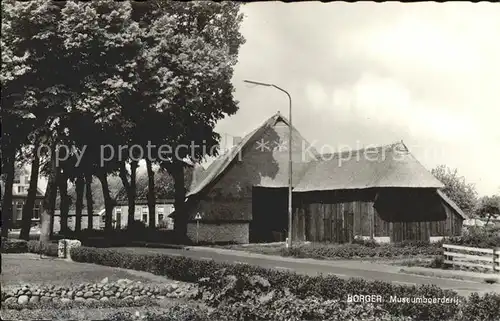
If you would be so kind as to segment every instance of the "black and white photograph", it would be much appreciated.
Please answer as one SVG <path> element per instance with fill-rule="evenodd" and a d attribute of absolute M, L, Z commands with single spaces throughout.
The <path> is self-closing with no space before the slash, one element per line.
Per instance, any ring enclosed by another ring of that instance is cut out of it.
<path fill-rule="evenodd" d="M 1 0 L 1 242 L 1 320 L 212 321 L 500 321 L 500 3 L 490 2 L 458 2 L 182 1 L 165 0 L 117 1 Z"/>

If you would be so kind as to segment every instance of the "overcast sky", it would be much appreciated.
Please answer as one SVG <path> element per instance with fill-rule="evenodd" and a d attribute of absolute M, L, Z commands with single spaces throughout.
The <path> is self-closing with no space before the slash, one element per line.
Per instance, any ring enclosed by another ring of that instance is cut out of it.
<path fill-rule="evenodd" d="M 480 195 L 500 193 L 500 5 L 488 3 L 422 3 L 412 4 L 390 3 L 294 3 L 266 2 L 246 4 L 243 8 L 245 19 L 241 30 L 247 41 L 241 50 L 233 81 L 236 88 L 236 97 L 240 102 L 240 109 L 237 114 L 220 122 L 217 127 L 218 131 L 243 136 L 279 110 L 288 117 L 288 103 L 285 95 L 270 88 L 260 87 L 253 88 L 243 83 L 243 79 L 275 83 L 289 91 L 293 98 L 293 123 L 305 138 L 320 148 L 325 145 L 338 149 L 348 146 L 354 149 L 373 144 L 380 145 L 402 140 L 428 170 L 441 163 L 456 169 L 470 182 L 475 184 Z"/>

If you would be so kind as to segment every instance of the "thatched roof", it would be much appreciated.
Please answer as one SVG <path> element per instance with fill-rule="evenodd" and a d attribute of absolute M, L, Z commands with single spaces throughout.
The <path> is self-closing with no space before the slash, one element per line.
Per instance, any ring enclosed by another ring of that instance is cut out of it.
<path fill-rule="evenodd" d="M 443 188 L 443 184 L 421 165 L 409 151 L 402 141 L 389 145 L 352 151 L 341 152 L 322 156 L 316 161 L 312 163 L 301 180 L 294 188 L 294 192 L 304 192 L 330 190 L 358 189 L 392 187 L 417 188 Z"/>
<path fill-rule="evenodd" d="M 437 190 L 438 195 L 443 199 L 443 201 L 447 204 L 454 210 L 464 219 L 468 219 L 467 215 L 460 209 L 461 208 L 445 194 L 440 190 Z"/>
<path fill-rule="evenodd" d="M 278 138 L 288 138 L 289 121 L 278 112 L 266 121 L 260 126 L 244 137 L 240 142 L 227 152 L 216 159 L 210 165 L 204 172 L 197 175 L 195 184 L 192 185 L 187 197 L 195 195 L 207 188 L 227 171 L 236 158 L 255 147 L 259 140 L 263 140 L 267 142 L 271 142 Z M 284 187 L 288 186 L 288 174 L 287 170 L 288 158 L 288 151 L 271 151 L 270 159 L 267 159 L 268 163 L 259 165 L 259 169 L 253 169 L 259 172 L 258 182 L 253 182 L 255 186 L 274 187 Z M 294 146 L 293 150 L 293 177 L 292 182 L 298 183 L 306 168 L 308 159 L 304 163 L 302 160 L 302 151 L 296 150 Z M 301 141 L 300 146 L 302 146 L 302 140 L 307 147 L 309 143 L 301 137 L 299 132 L 292 126 L 292 133 L 294 142 Z M 271 176 L 264 175 L 268 172 L 262 168 L 267 167 L 276 166 Z M 317 158 L 317 152 L 313 149 L 310 150 Z M 276 126 L 281 122 L 286 126 Z M 258 174 L 256 173 L 247 173 L 247 175 Z"/>
<path fill-rule="evenodd" d="M 293 168 L 292 184 L 294 192 L 305 192 L 378 188 L 417 188 L 436 189 L 440 197 L 461 216 L 466 217 L 456 204 L 440 191 L 445 186 L 429 172 L 411 153 L 402 141 L 393 144 L 351 151 L 319 155 L 314 149 L 310 158 L 304 159 L 295 145 L 292 150 Z M 262 158 L 260 164 L 253 164 L 255 155 L 251 153 L 245 154 L 258 144 L 259 140 L 271 141 L 275 139 L 288 138 L 289 121 L 281 115 L 277 113 L 253 131 L 244 137 L 239 143 L 226 153 L 217 158 L 205 171 L 197 171 L 187 197 L 194 196 L 205 190 L 209 191 L 215 183 L 233 166 L 236 171 L 231 175 L 245 175 L 244 180 L 253 186 L 274 187 L 288 187 L 288 152 L 280 152 L 272 151 L 268 158 Z M 243 170 L 236 165 L 235 159 L 242 155 L 248 155 L 251 164 Z M 294 144 L 301 140 L 309 144 L 296 129 L 292 127 Z M 266 167 L 275 167 L 267 171 Z"/>

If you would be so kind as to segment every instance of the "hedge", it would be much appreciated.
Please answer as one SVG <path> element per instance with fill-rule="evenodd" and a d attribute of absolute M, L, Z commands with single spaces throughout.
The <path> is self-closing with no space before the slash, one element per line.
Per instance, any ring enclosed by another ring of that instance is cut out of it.
<path fill-rule="evenodd" d="M 446 243 L 465 246 L 484 248 L 493 248 L 500 247 L 500 227 L 489 227 L 470 227 L 463 232 L 461 236 L 457 236 L 446 239 Z"/>
<path fill-rule="evenodd" d="M 260 275 L 268 280 L 272 288 L 287 288 L 299 298 L 317 297 L 325 300 L 332 299 L 345 301 L 348 295 L 357 294 L 371 295 L 376 294 L 381 295 L 385 300 L 380 306 L 394 316 L 410 316 L 419 320 L 448 320 L 455 316 L 459 313 L 459 304 L 430 304 L 418 303 L 406 304 L 390 302 L 389 298 L 393 296 L 404 297 L 427 297 L 438 298 L 445 297 L 457 297 L 463 304 L 466 300 L 453 291 L 442 289 L 432 285 L 411 286 L 399 285 L 377 281 L 367 281 L 355 278 L 344 280 L 334 276 L 320 276 L 312 277 L 289 272 L 272 270 L 248 265 L 237 265 L 157 254 L 138 254 L 116 250 L 101 249 L 81 247 L 72 249 L 71 258 L 78 262 L 85 262 L 144 271 L 182 281 L 191 282 L 196 282 L 203 278 L 209 278 L 222 272 L 225 276 L 232 275 L 239 277 L 246 275 Z M 496 301 L 500 307 L 500 295 L 493 295 L 491 300 Z M 217 288 L 217 281 L 215 277 L 212 286 Z M 494 317 L 500 316 L 500 308 L 497 308 L 498 314 Z"/>
<path fill-rule="evenodd" d="M 3 253 L 34 253 L 39 254 L 41 253 L 48 256 L 58 257 L 58 245 L 54 243 L 40 243 L 39 241 L 33 240 L 28 241 L 24 240 L 16 239 L 2 238 L 2 244 L 1 248 Z"/>
<path fill-rule="evenodd" d="M 335 245 L 329 244 L 305 244 L 299 245 L 291 249 L 281 249 L 281 255 L 286 256 L 290 256 L 304 258 L 340 258 L 344 259 L 357 258 L 364 258 L 368 257 L 379 258 L 405 257 L 418 255 L 425 256 L 431 256 L 444 254 L 440 243 L 436 244 L 432 244 L 420 242 L 408 242 L 397 244 L 378 244 L 374 242 L 368 242 L 364 241 L 350 244 Z"/>
<path fill-rule="evenodd" d="M 28 249 L 27 241 L 23 240 L 13 239 L 3 238 L 2 236 L 1 243 L 1 249 L 2 253 L 25 253 L 29 250 Z"/>

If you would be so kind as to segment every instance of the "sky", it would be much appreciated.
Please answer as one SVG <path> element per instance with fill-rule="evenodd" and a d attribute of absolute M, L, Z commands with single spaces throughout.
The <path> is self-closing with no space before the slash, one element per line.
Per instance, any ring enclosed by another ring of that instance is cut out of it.
<path fill-rule="evenodd" d="M 217 123 L 216 131 L 237 136 L 244 136 L 278 111 L 288 117 L 288 100 L 283 93 L 268 87 L 253 87 L 244 83 L 244 79 L 273 83 L 287 90 L 293 98 L 293 124 L 309 142 L 313 143 L 320 151 L 325 147 L 336 150 L 388 144 L 402 140 L 418 160 L 429 170 L 440 164 L 453 168 L 469 182 L 475 184 L 479 195 L 500 194 L 500 6 L 490 3 L 374 3 L 316 2 L 296 3 L 262 2 L 246 4 L 241 8 L 245 16 L 241 31 L 247 41 L 241 48 L 233 79 L 236 98 L 239 102 L 239 112 Z"/>

